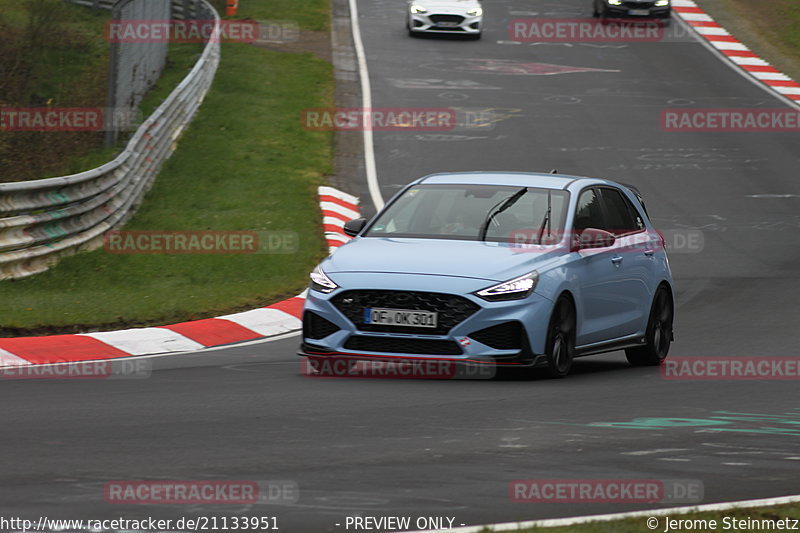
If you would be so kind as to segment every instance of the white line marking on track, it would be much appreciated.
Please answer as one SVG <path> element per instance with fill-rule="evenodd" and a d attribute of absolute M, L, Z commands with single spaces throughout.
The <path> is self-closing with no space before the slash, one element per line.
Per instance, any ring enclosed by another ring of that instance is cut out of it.
<path fill-rule="evenodd" d="M 362 107 L 367 112 L 372 109 L 372 99 L 370 82 L 365 53 L 358 18 L 357 0 L 349 0 L 351 28 L 357 60 L 362 93 Z M 377 178 L 377 172 L 375 160 L 373 134 L 370 128 L 364 128 L 363 132 L 365 169 L 370 196 L 376 210 L 380 210 L 384 204 Z"/>
<path fill-rule="evenodd" d="M 663 449 L 658 449 L 635 451 L 627 452 L 623 452 L 622 455 L 641 456 L 662 453 L 666 453 L 683 451 L 687 451 L 690 449 L 680 448 L 665 448 Z"/>
<path fill-rule="evenodd" d="M 695 506 L 689 506 L 599 515 L 593 515 L 552 519 L 518 522 L 513 522 L 455 528 L 446 530 L 450 533 L 474 533 L 508 531 L 514 531 L 525 528 L 539 527 L 543 528 L 560 527 L 593 522 L 605 522 L 630 518 L 647 517 L 654 517 L 685 514 L 690 512 L 723 511 L 732 509 L 779 505 L 800 502 L 800 494 L 782 497 L 732 502 L 725 502 Z M 413 533 L 435 533 L 442 530 L 430 530 L 428 531 L 417 531 Z"/>

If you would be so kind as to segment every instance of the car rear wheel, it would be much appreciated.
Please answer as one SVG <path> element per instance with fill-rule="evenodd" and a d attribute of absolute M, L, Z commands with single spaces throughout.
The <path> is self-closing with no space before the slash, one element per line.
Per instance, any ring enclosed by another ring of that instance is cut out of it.
<path fill-rule="evenodd" d="M 658 289 L 652 304 L 646 332 L 646 346 L 625 349 L 627 359 L 632 366 L 656 366 L 661 364 L 667 357 L 673 337 L 673 318 L 674 314 L 672 300 L 668 290 L 663 286 Z"/>
<path fill-rule="evenodd" d="M 567 376 L 573 364 L 575 340 L 575 313 L 572 303 L 568 297 L 562 296 L 557 302 L 548 327 L 546 350 L 548 374 L 554 378 L 563 378 Z"/>

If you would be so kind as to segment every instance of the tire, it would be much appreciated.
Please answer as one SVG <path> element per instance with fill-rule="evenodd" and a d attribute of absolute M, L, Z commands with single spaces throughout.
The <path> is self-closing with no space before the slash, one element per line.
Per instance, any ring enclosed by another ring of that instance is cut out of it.
<path fill-rule="evenodd" d="M 597 0 L 594 0 L 593 3 L 593 11 L 592 16 L 595 18 L 599 18 L 601 14 L 599 10 L 598 11 Z"/>
<path fill-rule="evenodd" d="M 568 297 L 562 296 L 557 301 L 548 326 L 547 341 L 545 349 L 547 360 L 547 371 L 549 376 L 553 378 L 563 378 L 568 375 L 573 362 L 575 343 L 575 326 L 576 322 L 573 304 Z"/>
<path fill-rule="evenodd" d="M 646 345 L 639 347 L 625 349 L 627 359 L 632 366 L 660 366 L 666 358 L 673 338 L 673 324 L 674 312 L 672 300 L 669 290 L 665 287 L 661 286 L 654 297 L 648 321 L 645 339 Z"/>

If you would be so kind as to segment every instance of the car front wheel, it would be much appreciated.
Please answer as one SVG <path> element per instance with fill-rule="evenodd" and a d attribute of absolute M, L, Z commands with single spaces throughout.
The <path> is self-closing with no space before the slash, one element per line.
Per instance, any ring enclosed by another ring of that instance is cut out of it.
<path fill-rule="evenodd" d="M 658 289 L 653 301 L 648 322 L 644 346 L 625 349 L 626 357 L 630 364 L 637 366 L 656 366 L 661 364 L 667 357 L 673 337 L 673 308 L 672 299 L 668 290 L 663 286 Z"/>
<path fill-rule="evenodd" d="M 567 376 L 573 364 L 575 340 L 575 313 L 571 301 L 563 295 L 557 302 L 548 327 L 546 350 L 548 373 L 553 378 L 563 378 Z"/>

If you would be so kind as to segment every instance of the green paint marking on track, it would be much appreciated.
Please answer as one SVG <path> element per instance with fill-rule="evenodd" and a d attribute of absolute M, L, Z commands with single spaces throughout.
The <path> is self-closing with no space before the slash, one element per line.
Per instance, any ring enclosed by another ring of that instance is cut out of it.
<path fill-rule="evenodd" d="M 703 428 L 709 431 L 721 431 L 760 434 L 800 436 L 800 429 L 793 427 L 774 427 L 777 425 L 800 426 L 800 413 L 770 414 L 748 413 L 738 413 L 726 411 L 717 411 L 707 418 L 659 418 L 651 417 L 637 418 L 627 422 L 596 422 L 588 424 L 589 427 L 604 427 L 626 429 L 653 430 L 659 430 L 679 428 Z M 717 427 L 720 426 L 741 426 L 749 423 L 766 424 L 760 427 Z"/>

